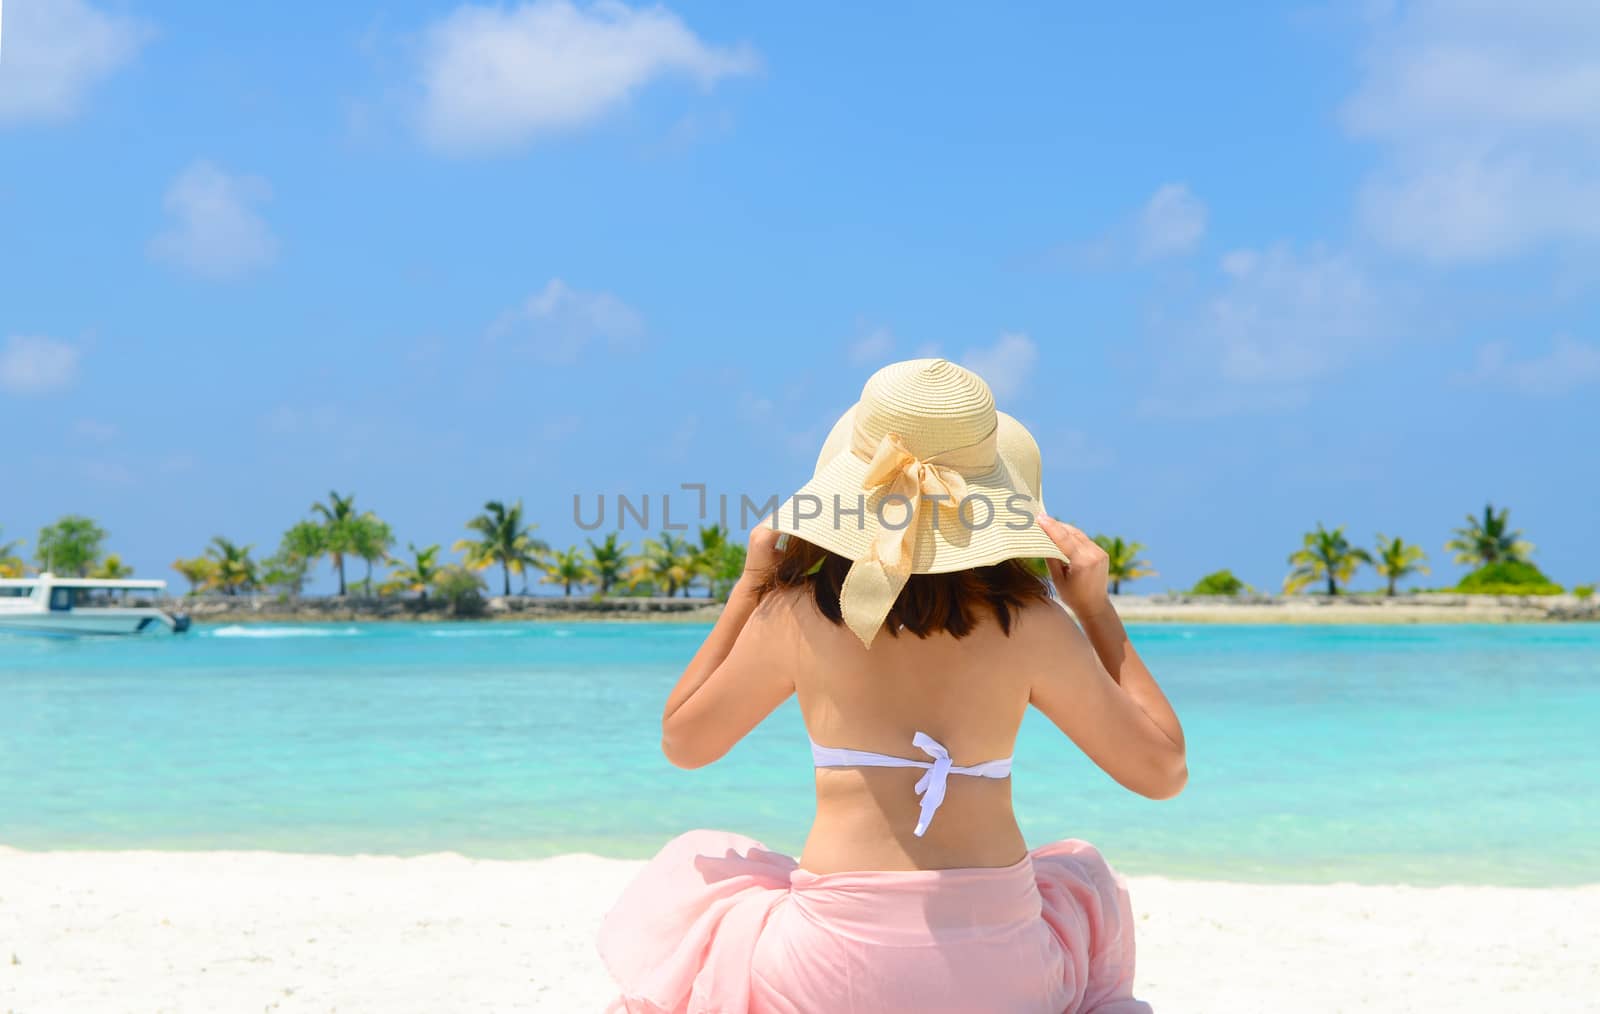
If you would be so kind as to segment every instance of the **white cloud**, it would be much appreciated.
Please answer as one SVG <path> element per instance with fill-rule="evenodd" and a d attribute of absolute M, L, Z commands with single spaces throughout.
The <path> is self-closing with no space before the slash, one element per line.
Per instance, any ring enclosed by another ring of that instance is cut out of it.
<path fill-rule="evenodd" d="M 1208 228 L 1209 212 L 1207 205 L 1190 190 L 1186 183 L 1161 184 L 1136 210 L 1124 214 L 1120 219 L 1093 238 L 1065 243 L 1047 252 L 1041 262 L 1050 265 L 1068 265 L 1082 269 L 1103 269 L 1124 267 L 1133 262 L 1148 262 L 1191 253 L 1198 247 Z"/>
<path fill-rule="evenodd" d="M 1512 5 L 1426 0 L 1389 7 L 1374 21 L 1361 84 L 1342 110 L 1346 128 L 1355 136 L 1373 140 L 1383 147 L 1380 168 L 1366 180 L 1358 198 L 1365 229 L 1392 248 L 1438 262 L 1486 260 L 1515 254 L 1547 242 L 1600 241 L 1600 5 L 1568 0 L 1540 0 Z"/>
<path fill-rule="evenodd" d="M 119 428 L 116 424 L 90 418 L 82 418 L 75 423 L 74 429 L 77 434 L 95 442 L 106 442 L 116 438 L 119 432 Z"/>
<path fill-rule="evenodd" d="M 152 33 L 149 26 L 136 18 L 102 12 L 82 0 L 13 0 L 3 14 L 3 39 L 0 43 L 0 123 L 57 122 L 68 119 L 80 110 L 90 90 L 131 61 Z"/>
<path fill-rule="evenodd" d="M 80 472 L 86 478 L 95 482 L 113 485 L 131 485 L 135 478 L 134 473 L 125 461 L 86 460 L 79 463 Z"/>
<path fill-rule="evenodd" d="M 1015 397 L 1025 388 L 1037 362 L 1037 349 L 1033 341 L 1024 333 L 1007 333 L 1001 335 L 995 345 L 969 351 L 961 363 L 985 380 L 997 398 Z"/>
<path fill-rule="evenodd" d="M 1499 387 L 1534 396 L 1563 394 L 1580 386 L 1600 382 L 1600 345 L 1580 341 L 1564 334 L 1554 339 L 1549 352 L 1520 360 L 1514 360 L 1512 347 L 1506 342 L 1491 342 L 1479 347 L 1474 367 L 1457 379 Z"/>
<path fill-rule="evenodd" d="M 1318 246 L 1301 251 L 1282 244 L 1262 250 L 1235 250 L 1220 258 L 1216 287 L 1199 302 L 1157 319 L 1156 369 L 1151 390 L 1138 400 L 1139 411 L 1145 415 L 1196 418 L 1288 409 L 1306 402 L 1313 383 L 1368 356 L 1399 329 L 1403 301 L 1388 287 L 1379 285 L 1350 256 Z"/>
<path fill-rule="evenodd" d="M 340 428 L 340 419 L 336 407 L 327 404 L 306 406 L 283 404 L 274 408 L 261 421 L 262 428 L 274 434 L 287 435 L 306 433 L 330 433 Z"/>
<path fill-rule="evenodd" d="M 0 351 L 0 389 L 16 394 L 42 394 L 67 388 L 76 380 L 80 358 L 80 351 L 70 344 L 42 336 L 10 336 Z"/>
<path fill-rule="evenodd" d="M 666 7 L 632 8 L 615 0 L 600 0 L 583 8 L 565 0 L 536 0 L 511 7 L 462 5 L 426 30 L 423 50 L 420 122 L 424 139 L 437 148 L 458 153 L 490 150 L 522 144 L 541 134 L 572 128 L 597 119 L 658 77 L 683 74 L 707 89 L 723 78 L 753 72 L 760 63 L 749 46 L 720 47 L 706 44 Z"/>
<path fill-rule="evenodd" d="M 569 364 L 577 362 L 585 348 L 596 339 L 604 340 L 613 352 L 629 352 L 644 333 L 644 321 L 640 314 L 609 292 L 579 292 L 558 278 L 548 282 L 544 289 L 529 298 L 520 306 L 501 315 L 490 328 L 490 338 L 525 347 L 537 360 L 552 364 Z"/>
<path fill-rule="evenodd" d="M 745 391 L 740 394 L 736 407 L 736 414 L 741 421 L 751 424 L 764 424 L 772 418 L 775 406 L 771 400 L 749 391 Z"/>
<path fill-rule="evenodd" d="M 1234 251 L 1221 260 L 1226 280 L 1221 290 L 1206 304 L 1201 331 L 1217 352 L 1218 369 L 1225 380 L 1242 383 L 1275 383 L 1308 381 L 1344 364 L 1356 351 L 1378 337 L 1383 317 L 1378 297 L 1363 271 L 1347 257 L 1316 246 L 1301 255 L 1282 245 L 1263 251 Z"/>
<path fill-rule="evenodd" d="M 154 237 L 149 246 L 150 255 L 203 277 L 215 279 L 233 278 L 273 262 L 279 245 L 263 217 L 254 208 L 271 197 L 270 185 L 261 177 L 231 174 L 203 159 L 190 165 L 175 178 L 164 197 L 164 207 L 171 221 L 168 228 Z"/>
<path fill-rule="evenodd" d="M 894 338 L 892 332 L 886 328 L 879 327 L 872 330 L 852 343 L 847 354 L 849 362 L 853 365 L 862 367 L 869 366 L 876 367 L 884 365 L 894 350 Z"/>
<path fill-rule="evenodd" d="M 1152 259 L 1190 252 L 1197 246 L 1206 231 L 1208 214 L 1207 206 L 1194 195 L 1185 184 L 1170 183 L 1159 187 L 1143 207 L 1137 219 L 1138 246 L 1141 257 Z"/>

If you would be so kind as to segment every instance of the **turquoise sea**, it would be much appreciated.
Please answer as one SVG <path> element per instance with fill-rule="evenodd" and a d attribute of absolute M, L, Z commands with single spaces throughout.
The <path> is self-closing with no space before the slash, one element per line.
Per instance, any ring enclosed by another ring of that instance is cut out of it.
<path fill-rule="evenodd" d="M 201 627 L 187 636 L 113 640 L 0 639 L 0 844 L 27 849 L 218 848 L 408 854 L 445 850 L 490 857 L 536 857 L 575 851 L 643 858 L 681 829 L 734 828 L 787 851 L 799 848 L 813 810 L 807 739 L 792 701 L 720 763 L 693 773 L 671 768 L 657 749 L 661 701 L 707 628 L 683 624 L 496 624 Z M 1118 788 L 1039 715 L 1030 715 L 1018 745 L 1014 793 L 1022 826 L 1034 844 L 1069 835 L 1095 841 L 1124 872 L 1227 879 L 1552 885 L 1600 881 L 1600 626 L 1257 627 L 1146 625 L 1133 634 L 1182 716 L 1190 746 L 1191 784 L 1178 800 L 1152 803 Z"/>

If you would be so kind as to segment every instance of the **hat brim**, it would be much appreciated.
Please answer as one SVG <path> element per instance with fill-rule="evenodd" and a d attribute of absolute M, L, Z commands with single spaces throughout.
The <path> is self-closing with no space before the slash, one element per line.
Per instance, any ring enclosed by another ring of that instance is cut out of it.
<path fill-rule="evenodd" d="M 1037 524 L 1036 516 L 1041 510 L 1037 477 L 1024 476 L 1028 464 L 1012 460 L 1019 455 L 1000 452 L 994 468 L 985 475 L 965 476 L 967 495 L 965 510 L 948 503 L 923 502 L 918 511 L 927 513 L 912 554 L 912 573 L 947 573 L 1022 558 L 1067 559 Z M 906 505 L 893 499 L 886 503 L 882 490 L 868 490 L 863 483 L 870 464 L 849 449 L 853 408 L 834 427 L 812 479 L 779 506 L 774 522 L 775 527 L 853 561 L 863 558 L 883 525 L 903 526 L 906 515 Z M 1006 435 L 997 434 L 997 447 L 1021 448 L 1016 431 L 1033 447 L 1032 437 L 1013 418 L 1001 415 L 1000 425 L 1016 429 Z"/>

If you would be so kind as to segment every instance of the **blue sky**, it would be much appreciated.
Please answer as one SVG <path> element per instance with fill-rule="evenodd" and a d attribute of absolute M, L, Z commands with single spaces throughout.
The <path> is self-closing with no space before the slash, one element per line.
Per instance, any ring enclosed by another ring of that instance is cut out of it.
<path fill-rule="evenodd" d="M 0 469 L 0 540 L 27 538 L 64 511 L 94 515 L 141 574 L 157 575 L 217 534 L 256 544 L 261 555 L 330 488 L 353 492 L 409 541 L 451 543 L 485 499 L 522 497 L 552 543 L 577 542 L 572 495 L 661 494 L 698 481 L 715 491 L 786 494 L 806 479 L 822 437 L 874 367 L 897 358 L 936 353 L 974 366 L 1044 446 L 1046 499 L 1067 521 L 1145 542 L 1157 591 L 1226 565 L 1260 588 L 1277 588 L 1301 533 L 1319 521 L 1423 543 L 1440 584 L 1459 573 L 1442 544 L 1465 513 L 1503 502 L 1558 581 L 1600 580 L 1595 448 L 1600 426 L 1600 9 L 1555 1 L 1498 14 L 1482 4 L 1235 5 L 1091 12 L 1080 5 L 866 5 L 278 4 L 4 0 L 0 41 L 0 430 L 11 436 Z"/>

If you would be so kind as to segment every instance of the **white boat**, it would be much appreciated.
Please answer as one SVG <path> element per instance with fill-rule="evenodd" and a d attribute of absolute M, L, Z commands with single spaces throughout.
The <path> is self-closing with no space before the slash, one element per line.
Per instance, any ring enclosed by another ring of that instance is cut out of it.
<path fill-rule="evenodd" d="M 165 592 L 166 581 L 81 578 L 62 578 L 46 572 L 30 578 L 0 579 L 0 632 L 67 635 L 132 635 L 160 626 L 176 633 L 189 629 L 189 616 L 169 614 L 154 604 Z"/>

